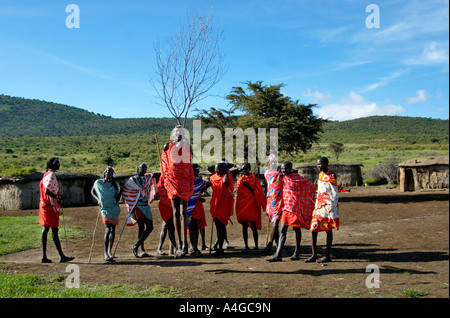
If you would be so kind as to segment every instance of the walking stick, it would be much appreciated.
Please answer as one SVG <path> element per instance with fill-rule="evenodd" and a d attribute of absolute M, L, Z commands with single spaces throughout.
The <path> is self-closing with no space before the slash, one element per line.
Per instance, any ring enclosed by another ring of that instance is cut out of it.
<path fill-rule="evenodd" d="M 63 200 L 61 200 L 61 206 L 60 204 L 61 210 L 60 210 L 61 212 L 60 213 L 62 217 L 62 221 L 64 230 L 64 234 L 65 244 L 66 249 L 68 249 L 67 244 L 67 239 L 65 223 L 64 219 L 63 204 Z"/>
<path fill-rule="evenodd" d="M 95 240 L 95 234 L 99 218 L 100 214 L 100 208 L 97 215 L 97 217 L 96 222 L 93 233 L 92 241 L 91 245 L 90 252 L 88 260 L 88 263 L 90 263 L 91 257 L 93 250 L 93 248 Z"/>
<path fill-rule="evenodd" d="M 271 222 L 270 223 L 270 218 L 269 216 L 267 228 L 266 241 L 266 245 L 267 247 L 269 236 L 269 229 Z"/>
<path fill-rule="evenodd" d="M 214 223 L 214 218 L 212 218 L 212 224 L 211 228 L 210 243 L 209 254 L 211 254 L 212 248 L 212 246 L 213 232 L 215 221 Z"/>
<path fill-rule="evenodd" d="M 124 224 L 123 226 L 117 242 L 116 245 L 115 249 L 114 250 L 113 257 L 114 257 L 118 246 L 123 232 L 126 225 L 126 220 L 125 218 Z"/>

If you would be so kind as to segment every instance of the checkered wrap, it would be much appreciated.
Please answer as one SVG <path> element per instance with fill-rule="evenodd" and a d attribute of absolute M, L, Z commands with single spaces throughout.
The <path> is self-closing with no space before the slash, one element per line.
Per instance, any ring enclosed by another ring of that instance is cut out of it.
<path fill-rule="evenodd" d="M 309 229 L 314 208 L 315 190 L 315 185 L 297 173 L 293 172 L 283 177 L 283 201 L 284 203 L 282 212 L 283 214 L 288 213 L 295 217 L 303 228 Z"/>

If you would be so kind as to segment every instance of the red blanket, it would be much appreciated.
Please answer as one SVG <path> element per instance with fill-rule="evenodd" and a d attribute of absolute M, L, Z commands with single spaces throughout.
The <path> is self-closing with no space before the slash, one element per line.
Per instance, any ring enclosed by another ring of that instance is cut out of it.
<path fill-rule="evenodd" d="M 281 221 L 285 225 L 310 229 L 310 225 L 314 208 L 315 190 L 315 185 L 297 173 L 293 172 L 283 177 L 283 202 L 284 202 Z"/>
<path fill-rule="evenodd" d="M 170 140 L 168 150 L 164 151 L 161 156 L 161 166 L 165 181 L 165 187 L 167 191 L 169 199 L 179 197 L 185 201 L 188 202 L 193 192 L 194 175 L 190 158 L 190 148 L 178 146 L 172 141 Z"/>
<path fill-rule="evenodd" d="M 168 197 L 167 191 L 164 186 L 164 179 L 161 175 L 159 182 L 155 185 L 158 191 L 160 199 L 159 200 L 158 206 L 160 213 L 161 217 L 165 223 L 167 221 L 173 216 L 173 211 L 170 199 Z"/>
<path fill-rule="evenodd" d="M 259 181 L 251 172 L 248 176 L 242 175 L 237 181 L 236 213 L 237 219 L 239 223 L 243 223 L 244 221 L 248 221 L 250 227 L 250 222 L 252 221 L 256 222 L 257 229 L 261 231 L 261 209 L 264 209 L 266 205 L 266 198 L 264 194 L 264 191 Z M 243 185 L 244 182 L 248 183 L 253 190 L 254 194 L 247 187 Z"/>
<path fill-rule="evenodd" d="M 225 175 L 221 176 L 214 174 L 210 177 L 211 187 L 213 191 L 210 203 L 210 212 L 214 220 L 215 218 L 219 219 L 219 221 L 225 225 L 227 225 L 229 220 L 233 213 L 234 203 L 234 181 L 230 172 L 228 175 L 228 185 L 223 184 L 223 179 Z"/>

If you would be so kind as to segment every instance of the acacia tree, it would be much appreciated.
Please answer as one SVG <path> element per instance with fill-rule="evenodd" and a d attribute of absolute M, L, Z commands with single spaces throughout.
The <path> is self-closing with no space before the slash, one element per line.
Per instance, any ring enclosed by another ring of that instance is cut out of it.
<path fill-rule="evenodd" d="M 282 94 L 280 89 L 285 85 L 281 84 L 268 86 L 259 81 L 253 83 L 248 81 L 246 82 L 247 90 L 241 87 L 233 87 L 231 93 L 225 97 L 230 103 L 230 109 L 211 109 L 210 111 L 200 110 L 196 117 L 202 120 L 203 125 L 216 128 L 227 127 L 231 124 L 235 127 L 246 128 L 278 128 L 278 147 L 279 151 L 291 155 L 298 151 L 306 152 L 311 148 L 313 143 L 317 143 L 319 139 L 319 134 L 322 130 L 322 125 L 326 120 L 316 117 L 313 113 L 312 108 L 317 105 L 313 104 L 305 105 Z M 239 111 L 243 115 L 235 116 L 234 111 Z"/>
<path fill-rule="evenodd" d="M 280 89 L 285 85 L 281 84 L 268 86 L 262 84 L 262 80 L 255 82 L 244 82 L 247 86 L 247 91 L 241 87 L 233 87 L 231 93 L 225 97 L 231 104 L 230 109 L 215 109 L 199 111 L 196 117 L 202 119 L 202 123 L 206 126 L 213 127 L 229 127 L 230 123 L 235 127 L 248 128 L 278 128 L 278 150 L 287 154 L 293 154 L 298 151 L 305 152 L 312 148 L 313 143 L 317 143 L 319 139 L 319 134 L 322 130 L 322 125 L 326 120 L 319 118 L 313 114 L 312 108 L 317 105 L 313 104 L 305 105 L 282 94 Z M 234 111 L 239 111 L 243 115 L 235 116 Z"/>
<path fill-rule="evenodd" d="M 216 28 L 212 22 L 212 14 L 199 13 L 194 15 L 189 14 L 185 25 L 181 24 L 179 32 L 172 37 L 169 47 L 163 47 L 159 41 L 155 45 L 157 67 L 151 81 L 157 93 L 159 103 L 166 107 L 177 120 L 179 125 L 185 126 L 188 113 L 192 106 L 201 100 L 209 96 L 208 92 L 223 76 L 225 72 L 223 61 L 223 56 L 220 51 L 220 46 L 223 36 L 223 30 Z M 184 122 L 180 121 L 184 116 Z"/>

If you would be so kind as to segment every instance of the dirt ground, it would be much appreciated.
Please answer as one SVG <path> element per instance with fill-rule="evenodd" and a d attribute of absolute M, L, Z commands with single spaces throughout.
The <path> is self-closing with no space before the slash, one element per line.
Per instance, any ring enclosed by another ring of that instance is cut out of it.
<path fill-rule="evenodd" d="M 274 263 L 267 262 L 268 256 L 242 253 L 244 247 L 240 225 L 233 216 L 233 224 L 228 225 L 228 240 L 233 248 L 226 250 L 224 256 L 215 257 L 206 250 L 199 258 L 188 256 L 176 259 L 172 255 L 160 256 L 156 254 L 161 224 L 156 200 L 152 205 L 155 228 L 145 243 L 146 248 L 151 254 L 151 258 L 135 258 L 130 249 L 137 239 L 137 226 L 125 228 L 116 253 L 116 262 L 108 263 L 103 260 L 103 239 L 104 229 L 100 220 L 95 237 L 94 251 L 90 264 L 88 259 L 98 207 L 64 208 L 66 226 L 80 226 L 84 231 L 83 237 L 69 239 L 68 248 L 64 248 L 63 231 L 59 231 L 66 255 L 76 257 L 71 263 L 79 265 L 81 284 L 128 284 L 146 286 L 160 284 L 177 289 L 182 297 L 189 298 L 212 297 L 219 298 L 264 297 L 276 298 L 405 297 L 402 291 L 408 289 L 423 292 L 426 298 L 449 298 L 449 190 L 442 190 L 402 193 L 397 189 L 389 189 L 385 187 L 355 187 L 349 192 L 340 192 L 341 227 L 334 235 L 332 262 L 325 264 L 303 262 L 311 253 L 311 234 L 302 229 L 301 261 L 293 261 L 289 259 L 294 247 L 294 232 L 289 228 L 283 261 Z M 67 265 L 59 263 L 57 254 L 49 235 L 49 257 L 55 261 L 50 264 L 40 264 L 41 250 L 37 249 L 6 255 L 0 257 L 0 269 L 24 273 L 28 272 L 45 275 L 68 275 L 65 270 Z M 374 282 L 366 268 L 371 264 L 379 267 L 379 288 L 366 288 L 366 280 Z M 206 243 L 209 247 L 211 231 L 211 219 L 209 213 L 209 197 L 204 205 L 207 213 Z M 268 220 L 263 217 L 263 227 L 259 234 L 259 245 L 261 249 L 265 246 Z M 39 214 L 37 210 L 0 212 L 0 216 L 14 215 L 18 216 Z M 325 247 L 325 234 L 320 232 L 318 240 L 319 250 L 323 254 Z M 123 225 L 126 208 L 122 205 L 121 224 L 117 227 L 116 243 Z M 249 230 L 249 247 L 254 248 L 252 235 Z M 163 249 L 169 250 L 167 238 Z"/>

